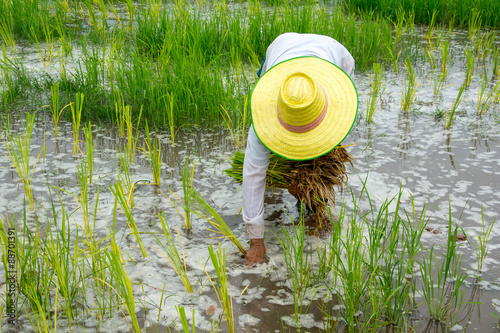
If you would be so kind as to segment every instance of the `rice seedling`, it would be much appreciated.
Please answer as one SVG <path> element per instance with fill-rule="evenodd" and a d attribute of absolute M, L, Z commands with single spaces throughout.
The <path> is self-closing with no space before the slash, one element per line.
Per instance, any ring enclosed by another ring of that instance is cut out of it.
<path fill-rule="evenodd" d="M 166 296 L 165 289 L 165 287 L 167 282 L 165 279 L 162 289 L 161 295 L 158 303 L 157 305 L 154 301 L 154 307 L 156 307 L 158 311 L 158 315 L 155 321 L 152 320 L 153 316 L 149 317 L 152 318 L 148 320 L 150 326 L 149 331 L 159 333 L 160 331 L 160 327 L 162 308 L 164 303 L 167 303 L 167 299 L 171 296 Z M 144 288 L 144 284 L 142 282 L 141 285 L 143 290 L 143 294 L 145 294 Z M 140 303 L 142 304 L 144 308 L 146 308 L 145 304 L 147 303 L 144 301 Z M 175 325 L 175 320 L 173 324 Z"/>
<path fill-rule="evenodd" d="M 30 211 L 34 211 L 34 196 L 32 190 L 32 181 L 36 165 L 40 156 L 41 150 L 31 167 L 30 155 L 31 157 L 31 141 L 35 119 L 35 114 L 26 113 L 26 123 L 25 131 L 23 136 L 16 134 L 7 133 L 7 138 L 4 142 L 8 154 L 6 156 L 15 168 L 21 180 L 25 194 L 28 199 Z"/>
<path fill-rule="evenodd" d="M 189 158 L 187 156 L 185 166 L 181 173 L 183 194 L 183 198 L 184 202 L 183 201 L 184 213 L 184 225 L 186 229 L 191 229 L 192 225 L 191 218 L 191 209 L 190 211 L 191 203 L 191 196 L 190 194 L 193 189 L 194 172 L 196 163 L 196 161 L 194 161 L 190 171 L 189 166 Z"/>
<path fill-rule="evenodd" d="M 4 43 L 9 49 L 15 53 L 17 53 L 16 46 L 16 42 L 13 31 L 12 32 L 12 27 L 11 23 L 7 17 L 1 17 L 0 20 L 0 36 L 1 36 Z"/>
<path fill-rule="evenodd" d="M 118 179 L 122 184 L 122 185 L 126 191 L 127 197 L 127 202 L 130 206 L 130 208 L 134 208 L 135 204 L 134 197 L 135 182 L 133 182 L 130 173 L 130 164 L 128 156 L 128 152 L 126 149 L 124 152 L 118 155 L 120 161 L 121 169 L 119 172 Z"/>
<path fill-rule="evenodd" d="M 312 252 L 308 247 L 305 237 L 306 233 L 304 225 L 303 214 L 297 226 L 289 232 L 286 228 L 283 228 L 284 239 L 277 237 L 283 248 L 284 258 L 288 272 L 287 277 L 291 286 L 294 303 L 294 316 L 297 327 L 301 327 L 300 316 L 306 310 L 304 306 L 307 301 L 307 297 L 308 293 L 311 288 L 312 268 L 313 265 Z"/>
<path fill-rule="evenodd" d="M 195 188 L 191 188 L 189 192 L 190 202 L 189 210 L 200 217 L 206 220 L 211 224 L 214 229 L 207 229 L 219 234 L 224 238 L 226 238 L 233 243 L 240 252 L 244 255 L 246 254 L 246 251 L 234 234 L 231 229 L 215 210 L 210 206 Z"/>
<path fill-rule="evenodd" d="M 481 206 L 482 225 L 482 229 L 481 234 L 476 233 L 477 235 L 477 244 L 468 238 L 467 239 L 469 244 L 471 244 L 474 248 L 476 253 L 477 263 L 477 272 L 479 276 L 483 269 L 484 262 L 489 251 L 488 246 L 488 242 L 494 225 L 496 221 L 492 220 L 487 227 L 484 219 L 483 208 Z"/>
<path fill-rule="evenodd" d="M 208 248 L 211 261 L 214 267 L 218 282 L 217 286 L 208 273 L 205 268 L 204 268 L 211 284 L 214 289 L 221 307 L 222 308 L 227 322 L 228 332 L 234 333 L 236 328 L 235 327 L 231 291 L 228 279 L 226 273 L 226 261 L 225 249 L 222 249 L 220 242 L 219 245 L 219 250 L 215 253 L 211 243 Z"/>
<path fill-rule="evenodd" d="M 22 227 L 16 239 L 16 256 L 18 284 L 19 298 L 24 300 L 20 306 L 24 310 L 33 326 L 40 331 L 48 332 L 53 330 L 52 317 L 54 312 L 52 295 L 54 279 L 54 272 L 48 262 L 46 256 L 43 256 L 44 250 L 43 246 L 44 242 L 40 230 L 44 229 L 40 225 L 38 219 L 36 219 L 35 231 L 31 232 L 28 228 L 26 209 L 23 216 Z"/>
<path fill-rule="evenodd" d="M 431 41 L 434 35 L 434 33 L 436 29 L 436 25 L 437 17 L 438 12 L 435 10 L 433 10 L 430 19 L 430 21 L 427 27 L 426 39 L 430 42 L 428 43 L 432 45 L 432 43 Z"/>
<path fill-rule="evenodd" d="M 399 58 L 401 54 L 402 50 L 402 48 L 396 55 L 394 50 L 393 49 L 388 47 L 387 50 L 389 53 L 389 55 L 395 74 L 398 74 L 399 66 Z"/>
<path fill-rule="evenodd" d="M 444 83 L 446 77 L 445 76 L 441 71 L 434 79 L 433 81 L 434 87 L 434 95 L 440 94 L 439 93 L 443 90 L 441 89 L 445 88 Z"/>
<path fill-rule="evenodd" d="M 73 155 L 77 155 L 78 149 L 79 138 L 81 117 L 83 105 L 84 95 L 83 93 L 77 93 L 76 96 L 75 102 L 70 103 L 71 112 L 72 116 L 73 132 Z"/>
<path fill-rule="evenodd" d="M 40 59 L 43 64 L 45 68 L 49 66 L 55 56 L 55 43 L 53 35 L 52 29 L 46 21 L 45 23 L 43 18 L 39 16 L 42 21 L 43 32 L 45 41 L 45 48 L 46 49 L 42 50 L 41 44 L 33 27 L 31 29 L 32 34 L 32 38 L 36 43 Z"/>
<path fill-rule="evenodd" d="M 438 260 L 433 247 L 430 251 L 430 259 L 424 258 L 419 263 L 422 276 L 422 287 L 421 294 L 429 310 L 431 318 L 443 322 L 447 322 L 450 327 L 456 323 L 458 314 L 463 302 L 464 290 L 459 290 L 465 280 L 466 276 L 463 274 L 453 277 L 449 276 L 448 265 L 450 261 L 449 257 L 445 257 L 440 267 Z M 436 273 L 432 273 L 435 268 Z"/>
<path fill-rule="evenodd" d="M 117 24 L 121 24 L 121 20 L 120 16 L 117 11 L 113 3 L 108 2 L 107 5 L 109 6 L 109 10 L 113 13 L 115 20 L 119 23 Z"/>
<path fill-rule="evenodd" d="M 483 33 L 475 39 L 474 44 L 474 49 L 478 60 L 485 61 L 490 57 L 494 50 L 494 42 L 497 36 L 495 32 L 488 31 Z"/>
<path fill-rule="evenodd" d="M 169 188 L 169 190 L 171 197 L 175 197 L 183 208 L 184 210 L 184 214 L 182 214 L 174 200 L 176 199 L 172 199 L 163 193 L 164 197 L 168 199 L 172 204 L 183 221 L 183 228 L 189 230 L 192 228 L 191 205 L 192 200 L 190 196 L 190 192 L 193 188 L 194 172 L 196 161 L 194 161 L 190 171 L 189 166 L 189 157 L 187 157 L 185 167 L 181 171 L 183 193 L 183 197 L 182 199 L 174 192 Z"/>
<path fill-rule="evenodd" d="M 369 289 L 374 277 L 374 273 L 370 272 L 364 263 L 363 242 L 363 237 L 361 228 L 354 219 L 347 228 L 345 239 L 341 240 L 343 252 L 335 253 L 338 257 L 336 261 L 337 265 L 336 270 L 341 283 L 339 292 L 342 296 L 343 304 L 345 308 L 341 315 L 350 331 L 354 330 L 360 320 L 359 314 L 361 313 L 363 304 L 365 304 Z M 345 260 L 341 257 L 345 255 Z"/>
<path fill-rule="evenodd" d="M 469 40 L 473 42 L 474 38 L 479 31 L 482 25 L 481 14 L 479 11 L 475 11 L 473 10 L 469 19 L 468 30 Z"/>
<path fill-rule="evenodd" d="M 179 315 L 179 316 L 183 330 L 184 333 L 195 333 L 195 310 L 193 307 L 192 320 L 192 331 L 190 331 L 188 322 L 184 307 L 176 306 L 176 309 Z"/>
<path fill-rule="evenodd" d="M 182 247 L 182 240 L 178 231 L 176 229 L 179 240 L 181 247 L 182 255 L 182 259 L 177 249 L 173 235 L 170 227 L 165 216 L 164 211 L 158 215 L 161 223 L 163 234 L 165 237 L 165 239 L 160 239 L 155 236 L 158 245 L 162 248 L 164 252 L 158 251 L 166 258 L 169 263 L 181 280 L 187 291 L 187 292 L 192 293 L 193 289 L 188 277 L 187 272 L 187 268 L 185 256 Z"/>
<path fill-rule="evenodd" d="M 382 82 L 383 74 L 383 67 L 378 63 L 373 63 L 373 73 L 374 71 L 373 78 L 369 76 L 371 83 L 371 90 L 368 99 L 367 103 L 366 120 L 369 124 L 371 122 L 372 118 L 377 106 L 377 102 L 379 101 L 381 96 L 384 92 L 386 88 L 383 88 L 384 82 Z"/>
<path fill-rule="evenodd" d="M 429 64 L 431 69 L 434 70 L 436 66 L 436 59 L 433 53 L 432 46 L 430 50 L 426 47 L 424 47 L 425 55 L 427 60 Z"/>
<path fill-rule="evenodd" d="M 79 187 L 79 196 L 73 195 L 80 209 L 82 214 L 83 224 L 83 230 L 86 235 L 91 233 L 90 222 L 89 195 L 88 187 L 89 185 L 89 171 L 87 163 L 83 162 L 77 167 L 76 174 L 77 178 Z"/>
<path fill-rule="evenodd" d="M 345 206 L 343 205 L 340 210 L 337 218 L 332 214 L 330 206 L 328 209 L 328 214 L 331 225 L 331 236 L 329 237 L 329 241 L 321 245 L 316 244 L 316 251 L 317 259 L 313 261 L 315 268 L 310 272 L 311 276 L 310 280 L 313 286 L 322 284 L 330 278 L 332 282 L 332 287 L 335 287 L 335 283 L 337 279 L 336 272 L 333 268 L 336 267 L 336 263 L 337 257 L 335 253 L 340 247 L 340 237 L 341 239 L 345 212 Z"/>
<path fill-rule="evenodd" d="M 491 65 L 492 67 L 492 74 L 498 77 L 500 76 L 500 46 L 497 45 L 493 47 L 493 53 Z"/>
<path fill-rule="evenodd" d="M 36 307 L 31 309 L 35 312 L 32 312 L 24 306 L 23 307 L 30 322 L 33 328 L 38 332 L 56 332 L 57 323 L 57 298 L 58 300 L 57 288 L 56 290 L 54 310 L 50 309 L 50 312 L 46 312 L 39 300 L 35 298 L 31 301 Z M 52 324 L 51 317 L 51 312 L 53 312 L 54 321 Z M 47 294 L 50 292 L 46 291 L 44 292 Z M 48 294 L 47 297 L 51 297 Z"/>
<path fill-rule="evenodd" d="M 66 61 L 64 56 L 61 52 L 59 55 L 60 73 L 62 83 L 63 82 L 68 82 L 68 77 L 65 62 L 66 64 Z"/>
<path fill-rule="evenodd" d="M 420 83 L 415 80 L 417 80 L 415 71 L 412 66 L 412 62 L 409 56 L 406 60 L 404 65 L 408 73 L 408 76 L 405 75 L 404 80 L 404 89 L 402 93 L 401 102 L 401 108 L 404 112 L 408 112 L 414 100 L 417 88 Z"/>
<path fill-rule="evenodd" d="M 11 131 L 10 115 L 7 112 L 5 115 L 5 113 L 0 116 L 1 118 L 1 127 L 7 136 L 10 135 Z"/>
<path fill-rule="evenodd" d="M 175 96 L 172 91 L 172 93 L 168 93 L 161 99 L 164 101 L 165 111 L 167 115 L 171 138 L 171 142 L 173 148 L 174 147 L 175 137 L 175 130 L 174 126 L 175 122 L 174 115 L 174 108 Z"/>
<path fill-rule="evenodd" d="M 131 318 L 133 331 L 137 333 L 141 331 L 136 313 L 134 296 L 131 281 L 126 266 L 126 262 L 121 251 L 117 245 L 113 236 L 111 239 L 111 245 L 109 250 L 105 252 L 107 259 L 108 259 L 109 271 L 112 276 L 115 283 L 113 288 L 127 310 Z"/>
<path fill-rule="evenodd" d="M 124 115 L 126 111 L 125 110 L 125 103 L 124 103 L 122 95 L 118 92 L 114 92 L 113 94 L 115 109 L 115 118 L 117 127 L 119 131 L 119 133 L 121 137 L 125 137 L 125 117 Z"/>
<path fill-rule="evenodd" d="M 92 32 L 94 33 L 96 37 L 104 38 L 107 25 L 107 11 L 105 6 L 102 0 L 98 0 L 94 1 L 86 0 L 85 5 L 87 10 L 89 22 L 94 29 Z M 93 7 L 95 2 L 99 7 L 101 21 L 97 14 L 97 10 Z"/>
<path fill-rule="evenodd" d="M 401 188 L 398 195 L 382 202 L 376 211 L 366 187 L 366 181 L 361 180 L 363 185 L 359 199 L 351 192 L 353 207 L 345 235 L 330 248 L 336 258 L 332 262 L 334 276 L 340 281 L 324 284 L 333 296 L 337 294 L 343 308 L 338 314 L 345 320 L 346 331 L 362 331 L 396 328 L 406 332 L 411 330 L 408 320 L 408 315 L 415 306 L 414 295 L 416 290 L 413 269 L 417 259 L 416 254 L 420 252 L 420 238 L 427 222 L 424 208 L 420 214 L 417 213 L 413 201 L 409 211 L 401 212 L 403 190 Z M 370 206 L 368 210 L 360 208 L 361 198 L 366 195 Z M 344 206 L 339 217 L 339 222 L 346 219 Z"/>
<path fill-rule="evenodd" d="M 495 94 L 493 98 L 495 104 L 499 104 L 500 102 L 500 86 L 499 84 L 500 80 L 497 80 L 497 85 L 496 83 L 497 88 Z"/>
<path fill-rule="evenodd" d="M 223 110 L 226 117 L 225 120 L 226 126 L 230 132 L 231 136 L 234 146 L 237 150 L 242 150 L 245 148 L 246 144 L 245 140 L 246 136 L 246 130 L 248 127 L 250 118 L 248 112 L 248 100 L 246 97 L 243 106 L 243 111 L 238 115 L 237 120 L 237 124 L 235 125 L 231 117 L 228 112 L 225 108 L 221 106 Z"/>
<path fill-rule="evenodd" d="M 136 7 L 135 3 L 131 0 L 126 0 L 123 2 L 125 2 L 127 10 L 128 16 L 128 28 L 130 33 L 134 32 L 133 31 L 133 24 L 135 20 Z"/>
<path fill-rule="evenodd" d="M 0 64 L 2 71 L 1 82 L 4 89 L 2 89 L 1 93 L 4 109 L 7 110 L 8 108 L 8 103 L 14 101 L 18 93 L 16 87 L 16 79 L 14 70 L 15 66 L 13 62 L 7 57 L 7 53 L 6 49 L 5 44 L 2 44 L 2 50 L 3 60 L 2 58 L 3 65 Z"/>
<path fill-rule="evenodd" d="M 346 2 L 347 8 L 359 11 L 373 10 L 377 13 L 382 13 L 388 17 L 395 17 L 399 11 L 409 11 L 414 13 L 416 22 L 428 25 L 432 17 L 430 13 L 437 10 L 437 22 L 448 23 L 465 27 L 472 24 L 481 24 L 494 26 L 498 26 L 499 22 L 497 14 L 499 7 L 498 3 L 494 1 L 475 2 L 471 0 L 467 0 L 459 2 L 448 1 L 443 3 L 439 1 L 419 2 L 409 2 L 400 0 L 394 1 L 383 1 L 375 3 L 368 1 L 350 0 Z M 472 22 L 476 15 L 481 19 L 476 23 Z"/>
<path fill-rule="evenodd" d="M 404 210 L 406 219 L 404 220 L 402 234 L 402 238 L 406 241 L 402 244 L 406 252 L 406 263 L 407 269 L 406 276 L 411 276 L 411 280 L 415 281 L 413 269 L 417 261 L 417 254 L 422 250 L 421 239 L 422 235 L 428 223 L 428 219 L 426 216 L 426 205 L 424 204 L 418 216 L 415 207 L 415 201 L 413 195 L 410 194 L 411 198 L 411 211 Z M 414 300 L 416 290 L 415 285 L 412 285 L 413 297 Z"/>
<path fill-rule="evenodd" d="M 80 258 L 78 248 L 78 235 L 76 241 L 72 247 L 70 240 L 71 229 L 69 222 L 69 216 L 62 205 L 61 212 L 61 221 L 57 221 L 58 214 L 56 213 L 54 204 L 52 201 L 53 221 L 48 220 L 48 227 L 45 233 L 47 236 L 44 242 L 44 256 L 46 256 L 46 262 L 52 267 L 56 281 L 56 290 L 64 300 L 63 306 L 70 328 L 72 327 L 74 316 L 74 308 L 82 281 L 78 279 L 78 271 L 80 263 Z M 55 239 L 52 228 L 52 224 L 61 224 L 61 230 L 57 233 Z"/>
<path fill-rule="evenodd" d="M 54 135 L 57 139 L 58 133 L 59 121 L 60 121 L 62 114 L 64 110 L 70 104 L 68 104 L 60 110 L 60 98 L 59 93 L 60 89 L 59 88 L 60 84 L 59 83 L 55 83 L 55 84 L 51 86 L 52 108 L 53 119 L 55 128 L 55 132 Z"/>
<path fill-rule="evenodd" d="M 442 46 L 441 55 L 441 74 L 444 78 L 447 76 L 448 72 L 448 62 L 449 52 L 450 38 L 450 34 L 448 34 L 447 39 L 446 37 L 445 41 Z"/>
<path fill-rule="evenodd" d="M 159 139 L 155 138 L 151 141 L 148 125 L 146 120 L 145 130 L 146 132 L 146 138 L 144 138 L 147 149 L 143 149 L 149 162 L 151 163 L 151 167 L 153 175 L 153 185 L 160 185 L 161 169 L 162 160 L 161 159 L 161 144 Z"/>
<path fill-rule="evenodd" d="M 129 227 L 134 235 L 142 253 L 143 257 L 147 257 L 148 255 L 141 238 L 140 233 L 138 229 L 129 204 L 129 200 L 127 195 L 126 195 L 120 180 L 118 180 L 114 186 L 110 186 L 111 191 L 115 197 L 115 201 L 119 204 L 121 209 L 126 217 L 126 221 Z"/>
<path fill-rule="evenodd" d="M 72 53 L 73 47 L 72 45 L 71 34 L 67 32 L 67 28 L 64 21 L 62 17 L 56 14 L 55 18 L 56 22 L 55 23 L 55 28 L 59 37 L 60 51 L 61 58 L 65 56 L 73 54 Z"/>
<path fill-rule="evenodd" d="M 453 227 L 450 203 L 448 225 L 448 240 L 446 244 L 446 253 L 443 253 L 441 265 L 439 264 L 435 251 L 435 246 L 431 247 L 428 259 L 424 257 L 419 263 L 422 280 L 422 288 L 419 292 L 422 296 L 429 310 L 431 318 L 443 322 L 447 322 L 450 327 L 456 323 L 457 317 L 463 302 L 464 290 L 459 290 L 467 277 L 460 269 L 461 261 L 461 255 L 457 251 L 457 238 L 459 226 Z"/>
<path fill-rule="evenodd" d="M 81 262 L 82 266 L 81 270 L 85 275 L 79 278 L 87 281 L 91 278 L 90 284 L 82 283 L 82 289 L 83 299 L 87 299 L 86 292 L 87 285 L 90 286 L 94 295 L 93 299 L 94 303 L 90 310 L 87 305 L 86 311 L 94 312 L 95 318 L 99 321 L 106 316 L 107 312 L 112 313 L 114 307 L 112 298 L 110 298 L 113 283 L 113 279 L 109 272 L 109 264 L 105 255 L 109 248 L 108 239 L 114 235 L 114 231 L 110 231 L 110 235 L 98 240 L 95 234 L 96 218 L 96 214 L 98 211 L 99 189 L 96 194 L 92 226 L 83 229 L 83 238 L 80 240 L 78 233 L 76 235 L 76 240 L 84 245 L 79 247 L 82 259 Z M 116 221 L 116 203 L 113 212 L 113 221 Z"/>
<path fill-rule="evenodd" d="M 85 127 L 85 124 L 83 130 L 84 134 L 86 143 L 86 158 L 88 174 L 89 181 L 89 185 L 92 185 L 93 173 L 94 155 L 95 151 L 96 143 L 93 139 L 91 122 L 89 121 Z"/>
<path fill-rule="evenodd" d="M 408 27 L 407 20 L 406 12 L 402 10 L 398 10 L 396 13 L 396 21 L 394 22 L 395 21 L 392 22 L 394 27 L 395 36 L 395 40 L 396 42 L 400 40 L 403 33 L 405 33 Z"/>
<path fill-rule="evenodd" d="M 478 94 L 476 107 L 476 111 L 477 115 L 481 116 L 488 111 L 495 100 L 495 97 L 499 88 L 500 82 L 499 80 L 495 86 L 491 89 L 489 93 L 486 93 L 486 90 L 489 84 L 488 80 L 485 74 L 483 72 L 482 76 L 482 80 L 481 84 L 478 88 Z"/>
<path fill-rule="evenodd" d="M 414 306 L 411 296 L 411 292 L 415 290 L 412 279 L 413 275 L 413 265 L 415 261 L 414 254 L 409 253 L 409 249 L 405 245 L 407 244 L 401 229 L 406 229 L 404 221 L 395 213 L 394 219 L 386 232 L 384 229 L 386 246 L 382 255 L 382 264 L 379 266 L 376 279 L 379 287 L 380 297 L 387 301 L 388 306 L 382 309 L 387 322 L 396 327 L 407 326 L 407 315 Z M 399 204 L 400 196 L 397 203 L 395 204 Z"/>
<path fill-rule="evenodd" d="M 476 61 L 476 59 L 474 51 L 469 48 L 469 46 L 468 45 L 465 51 L 466 53 L 466 63 L 467 67 L 466 71 L 465 88 L 468 89 L 470 85 L 472 78 L 473 71 Z"/>
<path fill-rule="evenodd" d="M 450 128 L 453 121 L 453 118 L 456 111 L 462 100 L 462 95 L 464 90 L 466 86 L 464 82 L 464 84 L 460 89 L 456 99 L 453 105 L 452 106 L 450 113 L 449 111 L 449 116 L 447 116 L 448 119 L 446 120 L 445 118 L 445 128 L 449 129 Z"/>
<path fill-rule="evenodd" d="M 125 106 L 123 116 L 127 131 L 127 146 L 126 148 L 128 157 L 130 162 L 134 163 L 135 159 L 135 155 L 139 134 L 138 128 L 139 128 L 143 107 L 141 106 L 137 120 L 134 127 L 134 121 L 132 115 L 131 107 L 128 105 Z M 135 130 L 135 135 L 133 134 Z"/>

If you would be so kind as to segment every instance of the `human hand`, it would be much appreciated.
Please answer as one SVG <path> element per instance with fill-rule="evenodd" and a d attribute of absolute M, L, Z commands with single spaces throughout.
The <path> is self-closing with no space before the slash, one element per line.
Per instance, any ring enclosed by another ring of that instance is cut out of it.
<path fill-rule="evenodd" d="M 250 242 L 250 247 L 245 256 L 246 258 L 246 263 L 245 263 L 248 267 L 252 267 L 255 263 L 262 263 L 264 262 L 264 258 L 266 251 L 263 239 L 251 239 Z"/>

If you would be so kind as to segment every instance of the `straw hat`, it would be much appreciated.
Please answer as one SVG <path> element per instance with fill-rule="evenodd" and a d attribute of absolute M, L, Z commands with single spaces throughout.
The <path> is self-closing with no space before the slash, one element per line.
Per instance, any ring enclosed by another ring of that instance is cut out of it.
<path fill-rule="evenodd" d="M 290 160 L 308 160 L 324 155 L 336 147 L 350 132 L 356 117 L 358 106 L 358 98 L 356 88 L 348 75 L 334 64 L 320 58 L 312 57 L 299 57 L 282 62 L 269 69 L 258 81 L 251 95 L 251 110 L 253 127 L 258 137 L 263 144 L 274 153 Z"/>

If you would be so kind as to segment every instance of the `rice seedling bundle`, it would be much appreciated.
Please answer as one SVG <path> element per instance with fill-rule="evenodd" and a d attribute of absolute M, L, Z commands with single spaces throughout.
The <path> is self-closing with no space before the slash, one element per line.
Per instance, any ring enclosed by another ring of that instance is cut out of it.
<path fill-rule="evenodd" d="M 303 161 L 296 161 L 288 160 L 277 155 L 271 153 L 266 183 L 268 187 L 286 189 L 299 200 L 304 202 L 310 209 L 321 214 L 326 213 L 323 202 L 325 198 L 333 204 L 335 203 L 335 186 L 341 194 L 348 178 L 346 163 L 353 165 L 353 158 L 343 146 L 339 146 L 327 154 L 315 159 Z M 242 182 L 243 163 L 245 154 L 238 150 L 232 158 L 231 167 L 224 172 L 239 182 Z"/>

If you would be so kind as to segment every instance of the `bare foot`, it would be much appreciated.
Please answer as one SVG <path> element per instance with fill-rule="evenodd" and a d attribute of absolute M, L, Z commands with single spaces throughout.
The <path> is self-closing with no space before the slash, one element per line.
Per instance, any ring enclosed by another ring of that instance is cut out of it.
<path fill-rule="evenodd" d="M 251 239 L 250 242 L 250 247 L 245 256 L 246 258 L 246 264 L 248 267 L 252 267 L 255 263 L 260 263 L 264 262 L 264 258 L 266 251 L 263 239 Z"/>

